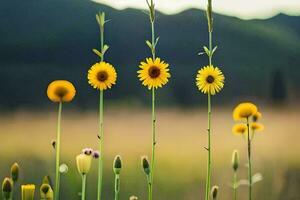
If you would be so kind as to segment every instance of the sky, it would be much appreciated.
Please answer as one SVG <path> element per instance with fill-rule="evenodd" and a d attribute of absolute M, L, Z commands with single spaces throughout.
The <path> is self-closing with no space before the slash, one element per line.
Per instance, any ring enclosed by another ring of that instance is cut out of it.
<path fill-rule="evenodd" d="M 271 17 L 279 13 L 283 13 L 291 15 L 300 15 L 300 0 L 213 0 L 214 11 L 218 13 L 227 15 L 231 16 L 235 16 L 244 19 L 249 19 L 258 18 L 262 19 Z M 206 7 L 206 0 L 155 0 L 156 8 L 160 11 L 166 14 L 175 14 L 189 8 L 202 8 L 202 9 Z M 135 8 L 146 8 L 146 0 L 92 0 L 94 1 L 106 4 L 111 6 L 117 9 L 122 9 L 130 7 Z"/>

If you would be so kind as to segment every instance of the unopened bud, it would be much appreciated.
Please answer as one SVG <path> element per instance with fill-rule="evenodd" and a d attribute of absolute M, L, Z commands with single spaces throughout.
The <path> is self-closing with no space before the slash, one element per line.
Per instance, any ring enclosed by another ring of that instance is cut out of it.
<path fill-rule="evenodd" d="M 53 191 L 50 185 L 48 184 L 42 184 L 40 188 L 40 195 L 41 199 L 48 200 L 53 200 Z"/>
<path fill-rule="evenodd" d="M 217 186 L 213 186 L 211 190 L 211 195 L 214 200 L 217 198 L 219 187 Z"/>
<path fill-rule="evenodd" d="M 11 179 L 7 177 L 3 180 L 2 187 L 2 192 L 4 199 L 10 199 L 12 195 L 13 185 L 13 183 Z"/>
<path fill-rule="evenodd" d="M 147 175 L 151 174 L 150 173 L 150 165 L 147 157 L 145 156 L 144 155 L 141 159 L 141 161 L 142 167 L 144 171 L 146 174 Z"/>
<path fill-rule="evenodd" d="M 239 166 L 239 155 L 237 150 L 234 150 L 232 154 L 232 166 L 235 172 L 238 168 Z"/>
<path fill-rule="evenodd" d="M 99 151 L 93 151 L 92 156 L 94 159 L 98 159 L 100 156 L 100 155 Z"/>
<path fill-rule="evenodd" d="M 51 186 L 49 187 L 53 187 L 52 182 L 50 176 L 46 175 L 48 176 L 44 176 L 42 183 L 43 184 L 47 184 Z"/>
<path fill-rule="evenodd" d="M 93 149 L 91 148 L 85 148 L 82 150 L 82 154 L 83 153 L 87 155 L 91 155 L 93 153 Z"/>
<path fill-rule="evenodd" d="M 91 166 L 92 156 L 84 154 L 80 154 L 76 157 L 76 161 L 78 172 L 81 174 L 87 174 L 89 171 Z"/>
<path fill-rule="evenodd" d="M 22 194 L 22 200 L 34 200 L 35 186 L 36 185 L 30 184 L 26 184 L 28 185 L 23 185 L 21 186 Z"/>
<path fill-rule="evenodd" d="M 138 200 L 138 197 L 134 196 L 131 196 L 129 200 Z"/>
<path fill-rule="evenodd" d="M 113 167 L 114 173 L 116 174 L 120 174 L 121 169 L 122 167 L 122 163 L 120 155 L 117 155 L 114 160 Z"/>
<path fill-rule="evenodd" d="M 11 167 L 11 177 L 14 183 L 15 182 L 18 180 L 19 176 L 19 165 L 16 163 L 14 163 Z"/>

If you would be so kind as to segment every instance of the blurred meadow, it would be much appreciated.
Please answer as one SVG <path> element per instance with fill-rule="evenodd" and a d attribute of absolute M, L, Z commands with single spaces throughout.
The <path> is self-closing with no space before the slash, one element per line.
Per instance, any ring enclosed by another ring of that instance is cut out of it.
<path fill-rule="evenodd" d="M 0 1 L 0 178 L 8 177 L 10 165 L 17 161 L 20 166 L 20 179 L 17 184 L 15 199 L 20 199 L 20 183 L 33 183 L 37 185 L 36 196 L 43 177 L 49 174 L 54 181 L 55 165 L 55 151 L 50 143 L 56 138 L 57 112 L 57 105 L 49 101 L 46 94 L 48 84 L 54 79 L 67 79 L 74 83 L 77 91 L 73 102 L 65 105 L 63 110 L 61 142 L 61 163 L 66 163 L 69 167 L 68 174 L 61 174 L 61 200 L 78 200 L 81 187 L 81 178 L 76 167 L 75 157 L 86 147 L 98 149 L 98 94 L 87 83 L 87 72 L 91 65 L 99 60 L 93 53 L 91 49 L 99 47 L 99 32 L 94 14 L 104 10 L 111 21 L 106 26 L 106 41 L 110 47 L 106 59 L 115 66 L 118 73 L 117 83 L 110 91 L 105 92 L 104 139 L 104 200 L 113 199 L 114 193 L 114 175 L 112 166 L 115 155 L 120 154 L 123 160 L 120 199 L 128 199 L 132 194 L 143 200 L 147 199 L 147 182 L 141 167 L 140 158 L 144 155 L 150 157 L 151 143 L 151 125 L 150 94 L 140 83 L 137 76 L 139 61 L 150 55 L 144 41 L 150 38 L 149 18 L 140 10 L 131 8 L 120 10 L 91 1 L 81 0 L 35 0 L 19 1 Z M 232 176 L 231 155 L 234 148 L 240 151 L 241 164 L 238 173 L 238 179 L 247 179 L 247 151 L 245 138 L 232 134 L 232 111 L 235 105 L 243 101 L 251 101 L 258 106 L 263 115 L 261 122 L 265 125 L 265 130 L 256 134 L 253 143 L 253 172 L 262 174 L 263 180 L 254 185 L 253 200 L 300 200 L 300 113 L 300 81 L 300 15 L 289 15 L 285 12 L 265 19 L 253 17 L 247 20 L 214 12 L 214 44 L 218 45 L 218 50 L 215 55 L 214 62 L 223 72 L 226 78 L 223 91 L 212 98 L 213 104 L 212 121 L 213 169 L 212 184 L 220 187 L 220 200 L 232 200 Z M 171 15 L 157 12 L 157 30 L 160 37 L 157 53 L 169 63 L 172 76 L 169 83 L 157 93 L 157 140 L 154 194 L 155 200 L 191 200 L 200 199 L 204 196 L 207 154 L 205 148 L 207 144 L 207 116 L 206 97 L 197 90 L 195 83 L 196 71 L 208 62 L 206 57 L 197 55 L 207 43 L 207 24 L 204 11 L 193 8 Z M 87 199 L 96 199 L 97 175 L 97 161 L 93 160 L 92 171 L 88 174 Z M 238 191 L 238 199 L 246 199 L 248 188 L 242 185 Z"/>
<path fill-rule="evenodd" d="M 157 113 L 158 123 L 157 129 L 158 137 L 156 174 L 155 178 L 156 186 L 154 190 L 156 198 L 163 200 L 168 199 L 189 200 L 198 199 L 204 192 L 206 161 L 206 152 L 203 148 L 206 144 L 207 136 L 205 128 L 207 123 L 205 108 L 185 110 L 174 108 L 160 108 Z M 263 122 L 266 128 L 264 132 L 257 133 L 254 139 L 253 151 L 254 163 L 254 173 L 259 172 L 263 174 L 263 180 L 254 186 L 254 199 L 295 200 L 300 198 L 299 188 L 300 184 L 299 136 L 299 109 L 289 108 L 274 108 L 266 106 L 261 108 L 263 115 Z M 124 167 L 121 174 L 121 199 L 127 199 L 132 193 L 146 200 L 146 181 L 140 165 L 140 155 L 149 155 L 151 126 L 149 122 L 150 112 L 144 108 L 119 108 L 113 106 L 105 110 L 105 173 L 104 198 L 113 199 L 113 177 L 112 164 L 114 156 L 118 154 L 122 155 Z M 21 166 L 21 180 L 39 185 L 42 177 L 46 174 L 54 175 L 54 160 L 55 152 L 51 145 L 51 140 L 55 137 L 56 113 L 47 111 L 37 112 L 20 111 L 15 113 L 7 113 L 1 117 L 1 134 L 1 178 L 8 174 L 8 165 L 15 161 L 19 162 Z M 62 176 L 62 199 L 79 199 L 76 193 L 80 191 L 80 177 L 76 169 L 75 156 L 85 147 L 97 148 L 97 112 L 77 112 L 69 111 L 63 114 L 62 131 L 62 163 L 66 163 L 69 167 L 69 172 Z M 246 179 L 247 175 L 246 164 L 247 159 L 245 141 L 243 137 L 233 135 L 231 128 L 233 124 L 230 106 L 224 108 L 220 107 L 213 109 L 213 163 L 213 184 L 219 184 L 221 199 L 232 199 L 232 190 L 229 185 L 232 179 L 231 156 L 232 150 L 236 148 L 240 151 L 241 163 L 239 174 L 239 179 Z M 96 176 L 97 163 L 93 162 L 92 173 L 88 174 L 88 199 L 94 199 L 96 192 Z M 247 190 L 246 186 L 241 186 L 239 190 L 240 198 L 246 198 Z"/>

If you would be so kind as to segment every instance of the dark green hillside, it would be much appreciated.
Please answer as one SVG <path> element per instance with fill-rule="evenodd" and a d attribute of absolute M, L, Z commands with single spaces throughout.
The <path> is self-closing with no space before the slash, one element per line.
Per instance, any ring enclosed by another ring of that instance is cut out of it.
<path fill-rule="evenodd" d="M 48 82 L 54 79 L 69 79 L 76 84 L 78 93 L 75 103 L 83 107 L 88 107 L 96 102 L 96 92 L 89 87 L 86 80 L 86 74 L 90 65 L 97 61 L 97 57 L 90 51 L 99 45 L 98 28 L 95 19 L 95 13 L 99 11 L 105 11 L 111 20 L 107 25 L 106 40 L 111 47 L 107 55 L 107 60 L 115 65 L 118 71 L 118 83 L 113 90 L 106 93 L 108 97 L 117 101 L 125 103 L 130 100 L 146 101 L 146 91 L 140 85 L 136 77 L 136 72 L 138 64 L 146 55 L 150 55 L 144 41 L 150 37 L 150 29 L 147 16 L 139 10 L 129 9 L 120 11 L 85 0 L 33 0 L 21 1 L 0 1 L 0 90 L 1 94 L 0 103 L 1 108 L 40 105 L 49 105 L 45 93 Z M 300 85 L 297 80 L 300 74 L 300 17 L 279 15 L 267 20 L 251 20 L 245 21 L 237 18 L 219 15 L 215 15 L 215 41 L 219 47 L 215 57 L 215 64 L 221 67 L 226 76 L 226 88 L 217 100 L 230 102 L 240 98 L 250 97 L 269 101 L 271 97 L 274 74 L 281 74 L 284 86 L 292 97 L 299 95 Z M 193 9 L 171 16 L 158 13 L 157 30 L 160 36 L 158 55 L 169 62 L 171 66 L 172 78 L 169 85 L 159 94 L 161 99 L 166 100 L 172 104 L 176 103 L 192 105 L 204 99 L 203 95 L 198 94 L 194 82 L 195 74 L 198 68 L 207 63 L 205 56 L 200 57 L 196 55 L 206 43 L 207 39 L 206 23 L 203 11 Z"/>

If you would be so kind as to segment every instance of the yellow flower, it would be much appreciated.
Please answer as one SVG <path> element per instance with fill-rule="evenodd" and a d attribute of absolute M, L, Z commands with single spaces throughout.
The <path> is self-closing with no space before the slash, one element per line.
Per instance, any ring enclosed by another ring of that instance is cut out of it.
<path fill-rule="evenodd" d="M 253 116 L 253 121 L 255 122 L 262 117 L 262 115 L 258 110 Z"/>
<path fill-rule="evenodd" d="M 237 124 L 235 125 L 234 125 L 232 129 L 233 133 L 238 134 L 243 134 L 247 132 L 247 126 L 244 124 Z"/>
<path fill-rule="evenodd" d="M 112 87 L 112 85 L 116 84 L 117 74 L 115 68 L 110 64 L 105 62 L 101 62 L 95 64 L 89 69 L 87 79 L 88 77 L 88 82 L 93 88 L 101 90 L 105 90 Z"/>
<path fill-rule="evenodd" d="M 258 123 L 254 122 L 250 124 L 250 128 L 254 131 L 260 131 L 264 130 L 264 125 L 260 123 Z"/>
<path fill-rule="evenodd" d="M 36 185 L 30 184 L 26 184 L 28 185 L 23 185 L 21 186 L 22 194 L 22 200 L 34 200 L 35 186 Z"/>
<path fill-rule="evenodd" d="M 144 86 L 148 87 L 149 90 L 153 88 L 156 89 L 159 87 L 161 87 L 166 84 L 171 76 L 169 72 L 169 64 L 166 63 L 159 58 L 155 58 L 154 62 L 152 58 L 148 58 L 147 57 L 146 62 L 141 62 L 139 67 L 141 68 L 138 72 L 138 76 L 140 81 L 141 81 Z"/>
<path fill-rule="evenodd" d="M 237 106 L 236 107 L 233 112 L 233 119 L 235 120 L 239 120 L 249 118 L 249 117 L 255 115 L 253 114 L 257 113 L 257 109 L 256 105 L 252 104 L 254 103 L 250 103 L 246 102 L 248 103 L 241 103 Z"/>
<path fill-rule="evenodd" d="M 55 80 L 48 85 L 47 91 L 47 95 L 50 100 L 54 102 L 71 102 L 74 97 L 76 93 L 75 87 L 74 86 L 71 82 L 64 80 Z"/>
<path fill-rule="evenodd" d="M 224 82 L 225 78 L 221 70 L 217 67 L 210 65 L 211 66 L 206 66 L 199 70 L 196 79 L 196 84 L 200 91 L 204 93 L 205 94 L 210 93 L 208 94 L 214 95 L 219 92 L 220 92 L 224 85 Z"/>

